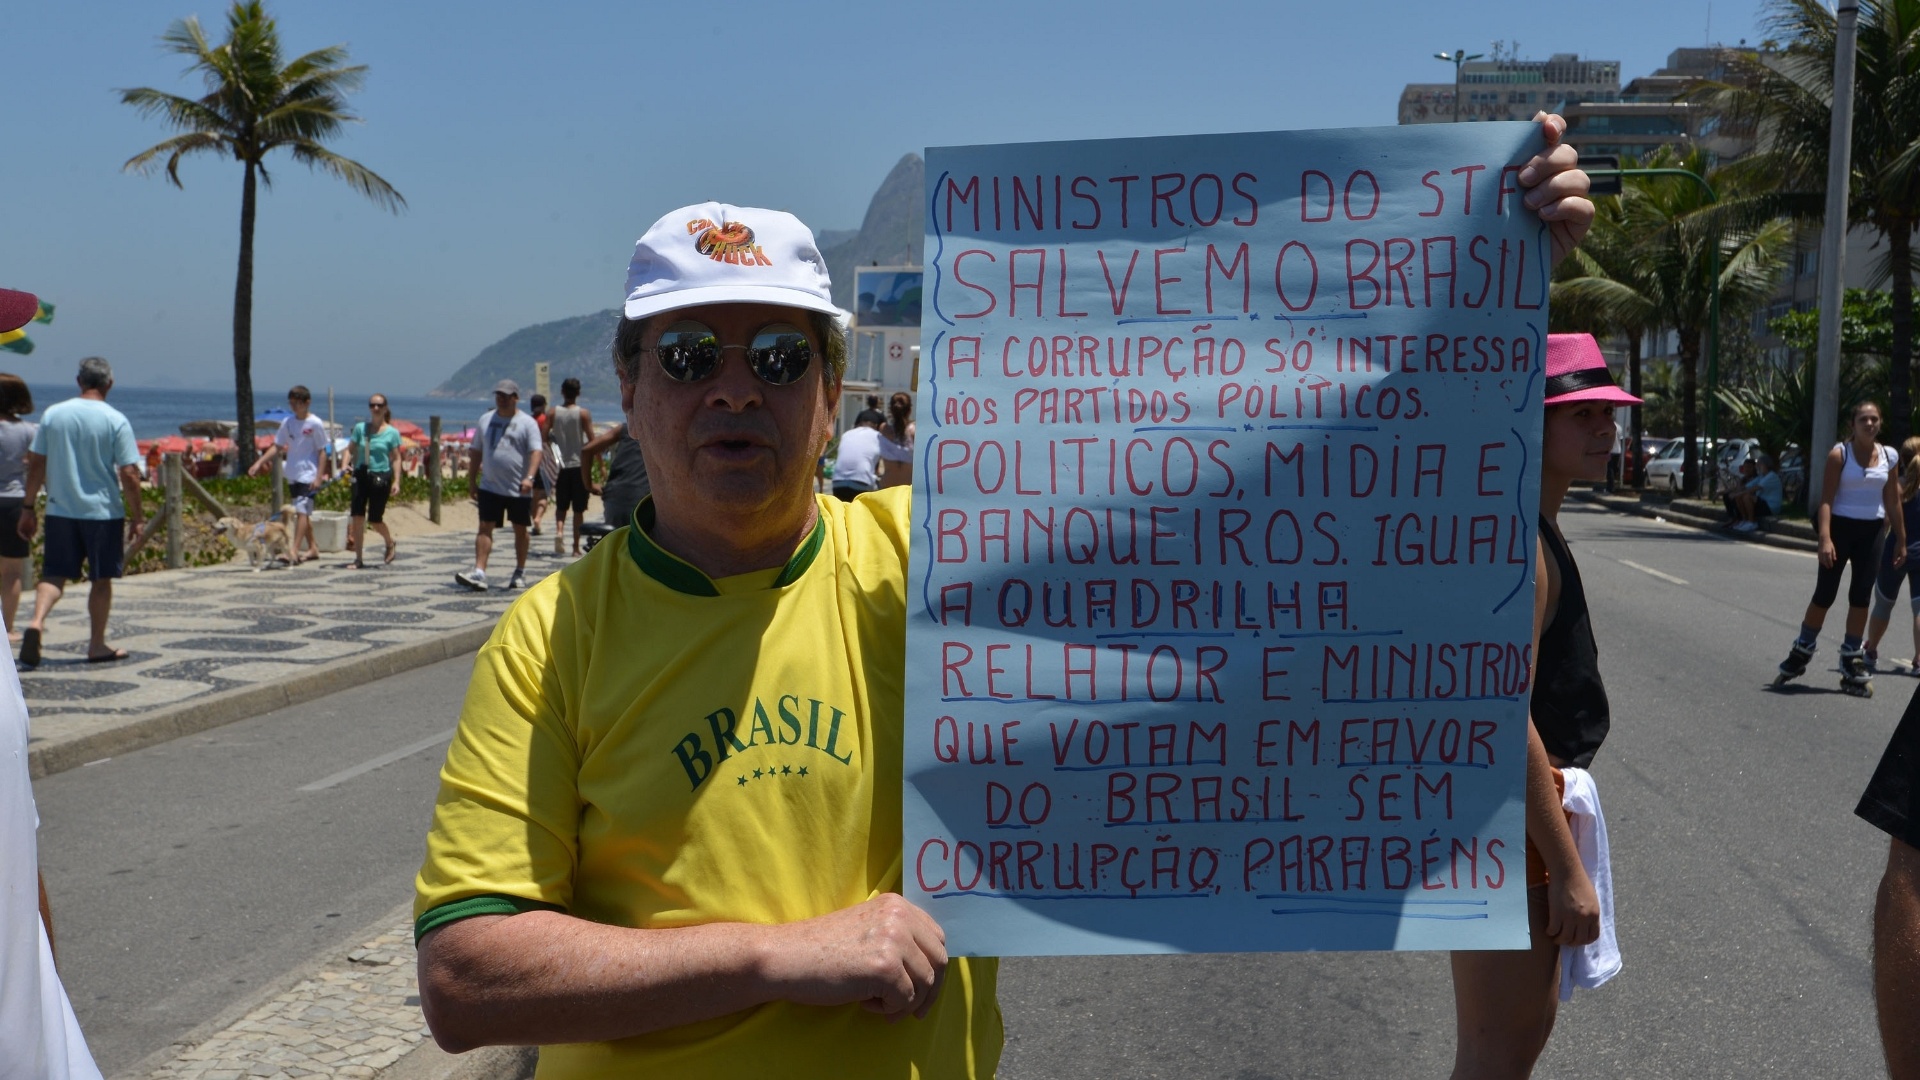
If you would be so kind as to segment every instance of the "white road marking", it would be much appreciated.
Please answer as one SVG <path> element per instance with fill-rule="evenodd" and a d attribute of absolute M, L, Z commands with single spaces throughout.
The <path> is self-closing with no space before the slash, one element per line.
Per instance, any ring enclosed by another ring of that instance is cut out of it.
<path fill-rule="evenodd" d="M 1686 586 L 1690 583 L 1680 578 L 1629 560 L 1617 560 L 1620 564 L 1640 571 L 1654 577 L 1676 585 Z"/>
<path fill-rule="evenodd" d="M 452 728 L 444 732 L 377 757 L 299 788 L 303 793 L 323 790 L 333 787 L 371 771 L 450 741 L 455 732 Z"/>

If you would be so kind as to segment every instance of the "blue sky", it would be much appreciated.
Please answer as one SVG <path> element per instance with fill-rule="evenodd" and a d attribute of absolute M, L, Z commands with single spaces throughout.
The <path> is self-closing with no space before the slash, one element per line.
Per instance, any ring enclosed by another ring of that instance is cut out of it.
<path fill-rule="evenodd" d="M 789 209 L 818 229 L 857 228 L 871 193 L 901 154 L 935 145 L 1391 124 L 1403 83 L 1452 78 L 1434 51 L 1514 41 L 1525 58 L 1565 52 L 1621 61 L 1624 79 L 1653 71 L 1675 46 L 1760 39 L 1761 0 L 1617 0 L 1586 8 L 1497 0 L 1473 5 L 1390 2 L 976 0 L 965 4 L 550 0 L 544 4 L 279 0 L 270 3 L 289 54 L 341 42 L 372 72 L 352 105 L 365 120 L 335 145 L 399 187 L 410 209 L 390 216 L 344 187 L 283 160 L 259 210 L 253 350 L 257 385 L 379 385 L 396 394 L 424 392 L 506 332 L 615 305 L 633 240 L 662 212 L 706 198 Z M 64 376 L 82 355 L 107 355 L 125 386 L 231 386 L 231 315 L 241 173 L 237 163 L 202 157 L 183 165 L 184 191 L 120 171 L 125 159 L 169 133 L 119 104 L 114 88 L 146 85 L 196 96 L 201 89 L 156 42 L 172 19 L 195 13 L 216 37 L 226 9 L 207 0 L 67 0 L 10 8 L 0 80 L 0 285 L 33 290 L 60 305 L 56 323 L 35 328 L 36 354 L 0 358 L 35 381 Z"/>

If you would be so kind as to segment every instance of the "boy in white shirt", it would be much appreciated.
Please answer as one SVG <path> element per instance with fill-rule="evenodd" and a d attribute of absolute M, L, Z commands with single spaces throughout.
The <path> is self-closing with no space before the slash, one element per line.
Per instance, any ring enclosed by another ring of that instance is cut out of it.
<path fill-rule="evenodd" d="M 268 469 L 276 457 L 284 457 L 286 464 L 284 468 L 291 503 L 295 510 L 294 537 L 295 563 L 317 559 L 319 555 L 310 519 L 314 508 L 313 492 L 330 478 L 331 468 L 330 442 L 324 422 L 310 414 L 311 392 L 303 385 L 296 385 L 288 392 L 288 404 L 295 416 L 280 425 L 273 446 L 247 471 L 251 477 Z"/>

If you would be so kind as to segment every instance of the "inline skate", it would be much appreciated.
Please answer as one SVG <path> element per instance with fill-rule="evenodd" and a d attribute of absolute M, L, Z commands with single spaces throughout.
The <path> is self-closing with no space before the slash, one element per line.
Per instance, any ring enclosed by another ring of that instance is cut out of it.
<path fill-rule="evenodd" d="M 1868 664 L 1863 650 L 1842 648 L 1839 657 L 1842 673 L 1840 688 L 1847 695 L 1872 698 L 1872 670 Z"/>
<path fill-rule="evenodd" d="M 1814 653 L 1814 646 L 1804 645 L 1797 640 L 1792 644 L 1789 656 L 1778 665 L 1778 672 L 1773 683 L 1776 687 L 1784 685 L 1789 681 L 1804 674 Z"/>

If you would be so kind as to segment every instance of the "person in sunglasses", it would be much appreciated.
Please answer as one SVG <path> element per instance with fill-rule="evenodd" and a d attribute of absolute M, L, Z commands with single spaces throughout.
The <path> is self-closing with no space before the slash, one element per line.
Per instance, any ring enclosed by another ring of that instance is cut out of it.
<path fill-rule="evenodd" d="M 990 1077 L 1002 1044 L 991 959 L 947 958 L 939 926 L 899 895 L 907 490 L 846 503 L 814 491 L 811 471 L 832 434 L 848 347 L 812 233 L 788 213 L 707 203 L 666 214 L 637 243 L 613 346 L 627 428 L 642 447 L 652 488 L 627 526 L 520 598 L 480 653 L 445 769 L 416 900 L 423 1006 L 441 1045 L 542 1044 L 542 1076 L 753 1075 L 773 1061 L 802 1075 Z"/>
<path fill-rule="evenodd" d="M 494 389 L 495 409 L 479 418 L 469 453 L 468 476 L 473 479 L 470 496 L 479 508 L 474 567 L 454 574 L 456 583 L 479 592 L 490 588 L 486 570 L 492 548 L 493 532 L 505 522 L 513 526 L 515 567 L 507 585 L 509 590 L 524 588 L 534 481 L 541 464 L 543 439 L 534 418 L 518 410 L 519 387 L 512 379 L 501 379 Z"/>

